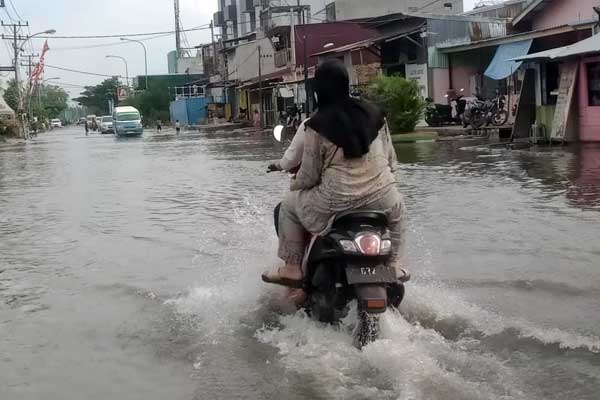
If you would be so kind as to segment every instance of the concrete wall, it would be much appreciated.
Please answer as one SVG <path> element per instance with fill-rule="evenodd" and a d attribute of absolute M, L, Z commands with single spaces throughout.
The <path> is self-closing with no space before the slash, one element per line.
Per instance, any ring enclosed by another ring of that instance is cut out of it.
<path fill-rule="evenodd" d="M 591 7 L 600 5 L 599 0 L 554 0 L 547 5 L 543 10 L 532 19 L 532 29 L 537 30 L 552 27 L 560 26 L 569 23 L 586 20 L 597 19 L 597 15 Z"/>
<path fill-rule="evenodd" d="M 451 13 L 455 14 L 462 13 L 463 9 L 463 4 L 462 0 L 448 0 L 433 2 L 430 0 L 335 0 L 337 20 L 371 17 L 375 17 L 395 13 L 428 12 L 443 14 Z M 452 9 L 448 9 L 444 7 L 444 3 L 453 3 Z"/>
<path fill-rule="evenodd" d="M 449 88 L 449 70 L 442 68 L 432 68 L 431 71 L 431 97 L 435 103 L 446 104 L 447 100 L 444 96 Z"/>
<path fill-rule="evenodd" d="M 197 56 L 195 57 L 181 57 L 177 59 L 177 69 L 176 73 L 185 74 L 183 73 L 196 74 L 203 74 L 204 70 L 203 69 L 203 65 L 201 56 Z"/>
<path fill-rule="evenodd" d="M 271 41 L 267 38 L 263 38 L 252 42 L 242 44 L 235 48 L 233 52 L 227 53 L 229 80 L 237 80 L 244 82 L 258 77 L 258 46 L 261 45 L 261 53 L 264 58 L 262 60 L 262 75 L 264 76 L 287 69 L 286 67 L 280 68 L 275 68 L 273 55 L 274 51 Z"/>

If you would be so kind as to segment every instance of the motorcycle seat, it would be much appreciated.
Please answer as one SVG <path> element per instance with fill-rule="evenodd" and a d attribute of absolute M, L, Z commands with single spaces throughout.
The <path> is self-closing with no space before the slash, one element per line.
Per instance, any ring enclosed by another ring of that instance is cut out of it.
<path fill-rule="evenodd" d="M 352 210 L 339 213 L 336 215 L 333 224 L 334 226 L 339 225 L 344 225 L 348 223 L 357 223 L 358 221 L 384 225 L 388 223 L 386 213 L 376 210 L 368 210 L 364 209 L 362 210 Z"/>

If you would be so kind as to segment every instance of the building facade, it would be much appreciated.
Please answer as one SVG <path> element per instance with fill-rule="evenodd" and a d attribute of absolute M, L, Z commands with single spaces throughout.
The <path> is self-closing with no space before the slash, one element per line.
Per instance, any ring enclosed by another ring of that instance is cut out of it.
<path fill-rule="evenodd" d="M 417 13 L 448 14 L 459 14 L 463 12 L 463 0 L 440 0 L 436 1 L 428 0 L 376 0 L 372 1 L 356 0 L 336 0 L 328 4 L 328 8 L 335 10 L 335 19 L 342 20 L 355 19 L 369 17 L 376 17 L 398 13 L 410 14 Z"/>

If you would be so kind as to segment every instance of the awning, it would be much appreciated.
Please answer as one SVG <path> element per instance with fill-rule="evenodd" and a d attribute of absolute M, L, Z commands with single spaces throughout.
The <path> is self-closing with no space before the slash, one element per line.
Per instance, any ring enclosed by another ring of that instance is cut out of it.
<path fill-rule="evenodd" d="M 597 34 L 587 39 L 585 39 L 572 45 L 557 48 L 532 54 L 514 58 L 513 60 L 518 61 L 532 60 L 536 59 L 540 60 L 547 59 L 557 59 L 596 53 L 600 53 L 600 34 Z"/>
<path fill-rule="evenodd" d="M 497 80 L 504 79 L 513 74 L 521 65 L 523 61 L 513 61 L 514 58 L 528 54 L 533 40 L 531 39 L 510 43 L 500 45 L 497 49 L 495 55 L 484 74 L 486 76 L 492 79 Z"/>

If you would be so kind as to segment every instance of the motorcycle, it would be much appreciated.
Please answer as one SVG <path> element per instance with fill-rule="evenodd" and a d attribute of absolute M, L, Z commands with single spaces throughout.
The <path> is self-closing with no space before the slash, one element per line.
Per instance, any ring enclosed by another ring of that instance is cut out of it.
<path fill-rule="evenodd" d="M 379 332 L 379 316 L 390 307 L 397 308 L 402 301 L 405 293 L 404 283 L 397 279 L 395 268 L 390 264 L 392 245 L 386 214 L 376 210 L 363 209 L 343 212 L 335 216 L 331 230 L 323 236 L 312 236 L 307 243 L 302 267 L 304 272 L 303 288 L 307 295 L 305 303 L 301 305 L 311 317 L 321 322 L 336 324 L 348 314 L 351 302 L 355 300 L 358 321 L 353 333 L 353 343 L 359 349 L 377 339 Z M 284 126 L 277 126 L 274 131 L 275 138 L 280 142 Z M 275 227 L 277 232 L 279 209 L 275 209 Z"/>
<path fill-rule="evenodd" d="M 486 102 L 478 97 L 470 97 L 465 99 L 466 101 L 466 107 L 464 115 L 464 119 L 465 127 L 469 125 L 474 129 L 479 129 L 485 125 L 487 120 L 487 107 Z"/>
<path fill-rule="evenodd" d="M 280 114 L 280 124 L 284 125 L 287 134 L 291 135 L 295 134 L 301 122 L 300 119 L 300 112 L 296 106 L 291 106 L 293 107 L 288 107 L 286 111 L 282 111 Z"/>
<path fill-rule="evenodd" d="M 462 93 L 465 89 L 460 89 L 461 94 L 452 93 L 452 97 L 449 93 L 444 96 L 447 100 L 449 104 L 437 104 L 433 102 L 433 99 L 429 98 L 426 99 L 425 120 L 429 126 L 436 127 L 442 126 L 446 124 L 463 124 L 463 116 L 466 106 L 466 102 Z"/>
<path fill-rule="evenodd" d="M 452 106 L 443 104 L 435 104 L 432 98 L 425 99 L 426 103 L 424 114 L 426 123 L 431 127 L 438 127 L 455 122 L 452 116 Z"/>
<path fill-rule="evenodd" d="M 509 116 L 508 112 L 505 108 L 506 104 L 506 100 L 505 96 L 497 94 L 497 97 L 491 101 L 489 110 L 488 119 L 488 126 L 490 122 L 495 126 L 501 126 L 506 124 L 508 120 Z"/>

